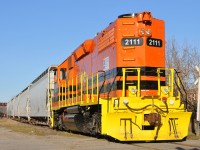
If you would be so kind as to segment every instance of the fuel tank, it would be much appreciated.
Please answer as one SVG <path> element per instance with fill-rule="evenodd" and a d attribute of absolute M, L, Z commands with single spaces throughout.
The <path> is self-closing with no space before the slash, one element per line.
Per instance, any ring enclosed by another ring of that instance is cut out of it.
<path fill-rule="evenodd" d="M 71 106 L 73 107 L 69 107 L 64 110 L 63 119 L 62 118 L 63 125 L 65 128 L 69 130 L 82 132 L 83 130 L 84 122 L 84 118 L 81 112 L 81 110 L 82 110 L 80 106 Z"/>
<path fill-rule="evenodd" d="M 80 114 L 64 114 L 63 119 L 63 125 L 65 128 L 69 130 L 82 132 L 83 131 L 84 123 L 84 119 L 82 115 Z"/>

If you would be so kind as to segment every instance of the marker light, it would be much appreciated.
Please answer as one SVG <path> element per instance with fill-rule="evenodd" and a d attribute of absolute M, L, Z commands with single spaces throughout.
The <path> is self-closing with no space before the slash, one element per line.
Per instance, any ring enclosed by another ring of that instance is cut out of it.
<path fill-rule="evenodd" d="M 174 104 L 174 100 L 171 99 L 169 102 L 172 106 Z"/>
<path fill-rule="evenodd" d="M 165 93 L 165 95 L 169 93 L 169 92 L 168 88 L 164 88 L 162 91 L 164 95 Z"/>
<path fill-rule="evenodd" d="M 167 97 L 162 97 L 162 101 L 166 102 L 167 101 Z"/>
<path fill-rule="evenodd" d="M 131 93 L 134 94 L 136 93 L 136 89 L 135 88 L 131 88 Z"/>
<path fill-rule="evenodd" d="M 118 105 L 119 103 L 119 99 L 115 99 L 114 102 L 115 105 Z"/>

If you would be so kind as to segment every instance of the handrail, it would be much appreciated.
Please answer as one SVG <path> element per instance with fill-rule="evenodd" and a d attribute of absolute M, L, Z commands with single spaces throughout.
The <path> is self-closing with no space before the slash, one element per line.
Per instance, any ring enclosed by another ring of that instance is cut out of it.
<path fill-rule="evenodd" d="M 75 91 L 76 95 L 75 101 L 73 101 L 73 103 L 77 103 L 78 99 L 78 76 L 76 76 L 75 80 L 76 78 L 76 93 Z"/>
<path fill-rule="evenodd" d="M 66 101 L 70 100 L 72 105 L 74 104 L 78 104 L 79 101 L 82 105 L 85 101 L 85 103 L 93 102 L 96 100 L 98 100 L 99 94 L 100 94 L 103 87 L 103 85 L 99 91 L 99 78 L 99 71 L 98 73 L 94 73 L 89 76 L 85 74 L 85 72 L 83 73 L 78 75 L 71 78 L 72 79 L 60 81 L 59 87 L 58 90 L 58 106 L 59 108 L 67 106 L 67 104 L 70 104 Z M 93 97 L 97 95 L 98 97 L 95 98 Z M 87 98 L 83 99 L 85 95 L 86 97 Z M 91 95 L 90 97 L 89 99 L 89 95 Z M 87 84 L 86 85 L 86 86 L 83 85 Z M 90 90 L 90 94 L 89 92 Z"/>
<path fill-rule="evenodd" d="M 157 69 L 158 79 L 158 95 L 161 95 L 161 86 L 160 82 L 161 82 L 160 74 L 162 73 L 161 70 L 168 71 L 170 71 L 170 74 L 168 74 L 168 80 L 169 94 L 171 96 L 173 96 L 174 88 L 174 84 L 173 86 L 174 82 L 174 69 L 170 68 L 159 68 Z M 166 78 L 166 75 L 165 76 Z"/>
<path fill-rule="evenodd" d="M 109 100 L 109 96 L 113 86 L 120 71 L 121 71 L 120 68 L 117 72 L 117 74 L 116 74 L 112 83 L 109 91 L 107 95 L 107 99 Z"/>
<path fill-rule="evenodd" d="M 161 94 L 160 77 L 161 70 L 166 70 L 170 71 L 170 75 L 169 73 L 168 77 L 169 75 L 168 80 L 169 85 L 168 86 L 170 90 L 170 96 L 174 96 L 174 82 L 178 90 L 178 98 L 184 97 L 184 95 L 181 89 L 182 88 L 185 94 L 185 108 L 187 109 L 188 102 L 187 97 L 187 93 L 185 88 L 183 84 L 179 75 L 179 73 L 176 69 L 170 68 L 159 68 L 157 69 L 158 77 L 158 92 L 159 96 Z M 175 76 L 176 75 L 178 79 L 176 81 Z"/>
<path fill-rule="evenodd" d="M 188 102 L 188 98 L 186 90 L 179 75 L 179 72 L 175 69 L 174 69 L 176 74 L 178 78 L 179 83 L 181 84 L 179 85 L 177 83 L 175 79 L 175 83 L 181 95 L 182 98 L 183 96 L 183 94 L 181 90 L 180 85 L 181 85 L 182 88 L 185 94 L 185 99 L 186 97 L 185 102 L 185 108 L 187 109 Z"/>
<path fill-rule="evenodd" d="M 58 98 L 59 108 L 60 110 L 60 87 L 58 85 Z"/>
<path fill-rule="evenodd" d="M 137 78 L 138 76 L 137 82 L 138 80 L 137 85 L 137 97 L 141 96 L 140 95 L 140 82 L 141 78 L 140 80 L 141 76 L 140 72 L 141 68 L 122 68 L 122 77 L 123 75 L 122 80 L 123 78 L 122 85 L 122 97 L 125 97 L 126 89 L 125 88 L 126 76 L 125 78 L 126 72 L 131 72 L 126 70 L 137 70 Z"/>
<path fill-rule="evenodd" d="M 67 83 L 67 81 L 65 81 L 65 88 L 64 86 L 65 90 L 65 107 L 67 104 L 67 93 L 66 95 L 67 91 L 66 93 L 67 89 L 66 91 Z"/>
<path fill-rule="evenodd" d="M 101 70 L 97 72 L 103 72 L 103 75 L 104 79 L 99 91 L 98 92 L 98 103 L 99 105 L 99 100 L 102 89 L 104 87 L 105 79 L 106 79 L 105 75 L 105 71 Z M 97 85 L 97 87 L 98 87 L 98 86 Z"/>

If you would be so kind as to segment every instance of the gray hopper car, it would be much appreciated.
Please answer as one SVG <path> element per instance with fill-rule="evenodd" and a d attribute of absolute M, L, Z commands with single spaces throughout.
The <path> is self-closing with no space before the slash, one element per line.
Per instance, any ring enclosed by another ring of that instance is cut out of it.
<path fill-rule="evenodd" d="M 54 72 L 53 70 L 58 66 L 51 66 L 48 68 L 30 84 L 21 92 L 7 103 L 7 115 L 10 117 L 21 119 L 37 123 L 49 124 L 50 110 L 50 94 L 53 92 L 54 88 Z"/>

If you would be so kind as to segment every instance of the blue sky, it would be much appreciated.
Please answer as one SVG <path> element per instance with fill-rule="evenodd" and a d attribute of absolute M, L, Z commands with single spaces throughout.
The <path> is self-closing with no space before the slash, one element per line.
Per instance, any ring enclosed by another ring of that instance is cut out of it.
<path fill-rule="evenodd" d="M 199 11 L 200 1 L 196 0 L 191 1 L 185 0 L 113 0 L 75 0 L 71 1 L 67 0 L 0 0 L 0 62 L 1 66 L 0 85 L 0 101 L 7 101 L 20 92 L 42 72 L 49 66 L 53 64 L 59 64 L 78 46 L 85 40 L 88 39 L 93 38 L 96 33 L 108 26 L 108 24 L 116 19 L 118 15 L 128 13 L 147 11 L 151 11 L 154 17 L 156 18 L 165 20 L 166 26 L 166 40 L 174 38 L 181 44 L 186 42 L 199 48 L 200 36 L 200 15 Z"/>

